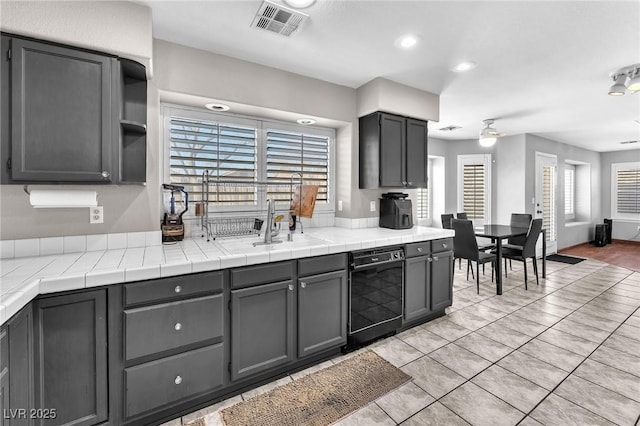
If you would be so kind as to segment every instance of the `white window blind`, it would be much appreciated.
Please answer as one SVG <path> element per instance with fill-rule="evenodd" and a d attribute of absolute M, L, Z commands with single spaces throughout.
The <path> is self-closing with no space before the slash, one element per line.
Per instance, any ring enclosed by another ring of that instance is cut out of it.
<path fill-rule="evenodd" d="M 268 198 L 286 201 L 292 198 L 288 187 L 292 181 L 292 174 L 301 173 L 304 184 L 318 185 L 318 191 L 316 203 L 327 203 L 329 199 L 329 174 L 330 142 L 329 137 L 309 134 L 290 132 L 268 129 L 266 133 L 266 179 L 269 184 L 267 192 Z M 293 180 L 294 188 L 298 183 L 300 178 L 294 175 Z"/>
<path fill-rule="evenodd" d="M 565 216 L 568 218 L 573 218 L 575 215 L 575 166 L 569 165 L 565 167 L 564 174 L 564 198 L 565 202 L 564 209 Z"/>
<path fill-rule="evenodd" d="M 481 219 L 485 219 L 485 168 L 484 164 L 463 164 L 463 193 L 462 204 L 463 210 L 467 215 L 470 220 Z"/>
<path fill-rule="evenodd" d="M 625 168 L 617 170 L 616 177 L 616 184 L 617 188 L 616 192 L 617 206 L 617 212 L 623 214 L 631 214 L 640 215 L 640 166 L 636 168 Z M 640 219 L 639 215 L 635 218 Z"/>
<path fill-rule="evenodd" d="M 429 219 L 429 188 L 419 188 L 417 191 L 417 219 Z"/>
<path fill-rule="evenodd" d="M 203 172 L 208 169 L 213 180 L 218 178 L 245 183 L 255 182 L 257 176 L 256 157 L 256 128 L 213 121 L 170 117 L 170 180 L 172 184 L 183 185 L 193 201 L 202 201 L 202 189 L 201 184 Z M 257 192 L 253 185 L 225 185 L 214 188 L 210 186 L 210 199 L 225 205 L 255 205 L 257 201 Z"/>
<path fill-rule="evenodd" d="M 555 166 L 545 166 L 543 172 L 543 228 L 547 230 L 547 241 L 556 241 L 555 229 L 556 231 L 556 199 L 555 192 L 556 170 Z"/>

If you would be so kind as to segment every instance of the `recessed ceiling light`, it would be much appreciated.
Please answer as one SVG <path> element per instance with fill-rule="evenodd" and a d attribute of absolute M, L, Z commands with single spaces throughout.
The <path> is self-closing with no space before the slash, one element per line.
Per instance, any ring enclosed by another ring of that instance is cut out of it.
<path fill-rule="evenodd" d="M 229 106 L 224 104 L 218 103 L 208 103 L 204 106 L 208 109 L 214 111 L 227 111 L 231 108 Z"/>
<path fill-rule="evenodd" d="M 410 49 L 414 47 L 415 47 L 418 42 L 418 37 L 414 35 L 409 34 L 401 37 L 396 40 L 396 46 L 403 49 Z"/>
<path fill-rule="evenodd" d="M 476 68 L 477 64 L 476 62 L 470 61 L 466 61 L 458 64 L 451 68 L 451 71 L 456 72 L 466 72 Z"/>
<path fill-rule="evenodd" d="M 297 123 L 303 125 L 310 125 L 315 123 L 316 122 L 314 119 L 308 118 L 302 118 L 297 120 Z"/>
<path fill-rule="evenodd" d="M 290 7 L 299 9 L 306 8 L 314 4 L 316 0 L 284 0 L 285 3 Z"/>

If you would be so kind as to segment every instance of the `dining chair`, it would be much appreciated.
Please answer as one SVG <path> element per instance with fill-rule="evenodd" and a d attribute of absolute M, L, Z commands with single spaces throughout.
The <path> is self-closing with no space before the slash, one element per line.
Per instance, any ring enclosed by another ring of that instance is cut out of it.
<path fill-rule="evenodd" d="M 452 214 L 442 214 L 441 216 L 442 228 L 445 229 L 452 229 L 451 226 L 451 221 L 454 217 L 454 215 Z"/>
<path fill-rule="evenodd" d="M 537 219 L 533 219 L 530 226 L 522 247 L 522 249 L 504 247 L 502 251 L 502 256 L 505 260 L 505 278 L 507 275 L 506 260 L 515 260 L 523 262 L 524 268 L 524 273 L 525 291 L 527 288 L 527 259 L 531 258 L 533 262 L 533 266 L 537 285 L 539 284 L 539 280 L 537 267 L 536 250 L 536 244 L 542 229 L 542 218 Z"/>
<path fill-rule="evenodd" d="M 459 219 L 468 219 L 467 213 L 465 212 L 459 212 L 456 214 L 456 218 Z"/>
<path fill-rule="evenodd" d="M 475 277 L 477 285 L 477 292 L 479 295 L 479 265 L 491 262 L 492 266 L 492 283 L 494 276 L 493 270 L 497 255 L 479 250 L 473 227 L 472 221 L 461 219 L 451 219 L 452 228 L 455 232 L 454 241 L 454 257 L 467 260 L 467 281 L 469 274 L 469 270 L 473 271 L 471 262 L 476 262 L 476 268 Z"/>
<path fill-rule="evenodd" d="M 512 213 L 510 221 L 510 226 L 515 227 L 520 227 L 529 228 L 531 224 L 532 218 L 532 214 Z M 510 248 L 518 250 L 522 250 L 523 245 L 526 238 L 526 234 L 521 236 L 513 237 L 507 239 L 507 243 L 503 245 L 503 248 Z M 511 260 L 509 264 L 510 269 L 512 269 Z"/>

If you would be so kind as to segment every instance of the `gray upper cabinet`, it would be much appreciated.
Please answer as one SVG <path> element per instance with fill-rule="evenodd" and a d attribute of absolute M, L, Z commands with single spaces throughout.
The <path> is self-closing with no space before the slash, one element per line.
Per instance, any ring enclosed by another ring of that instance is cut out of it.
<path fill-rule="evenodd" d="M 427 121 L 418 120 L 381 112 L 376 112 L 359 119 L 359 187 L 365 189 L 384 187 L 396 188 L 411 187 L 427 187 L 427 150 L 428 136 Z"/>
<path fill-rule="evenodd" d="M 348 292 L 347 279 L 347 273 L 344 269 L 338 271 L 298 278 L 298 356 L 302 357 L 316 353 L 330 348 L 345 345 L 347 337 L 347 297 Z"/>
<path fill-rule="evenodd" d="M 10 42 L 9 51 L 5 52 L 10 71 L 10 96 L 11 154 L 8 166 L 12 181 L 37 182 L 111 182 L 113 177 L 113 144 L 114 122 L 112 118 L 113 76 L 118 63 L 115 58 L 51 44 L 13 37 Z"/>
<path fill-rule="evenodd" d="M 108 421 L 107 342 L 106 289 L 98 290 L 37 299 L 34 305 L 35 401 L 35 408 L 40 409 L 56 408 L 56 417 L 37 419 L 37 425 L 93 425 Z"/>

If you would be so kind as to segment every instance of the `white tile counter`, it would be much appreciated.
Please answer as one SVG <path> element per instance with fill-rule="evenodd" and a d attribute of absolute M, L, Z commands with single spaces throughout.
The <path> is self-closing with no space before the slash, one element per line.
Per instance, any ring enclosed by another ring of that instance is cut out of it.
<path fill-rule="evenodd" d="M 291 242 L 287 240 L 285 231 L 278 237 L 284 241 L 278 244 L 253 246 L 252 243 L 261 240 L 259 236 L 242 237 L 231 239 L 220 239 L 208 242 L 204 239 L 190 239 L 174 244 L 137 247 L 4 259 L 0 260 L 0 325 L 16 313 L 37 295 L 42 294 L 193 273 L 342 252 L 444 238 L 453 236 L 452 230 L 416 226 L 408 230 L 393 230 L 382 228 L 369 228 L 351 229 L 332 227 L 307 229 L 303 235 L 296 231 Z"/>

